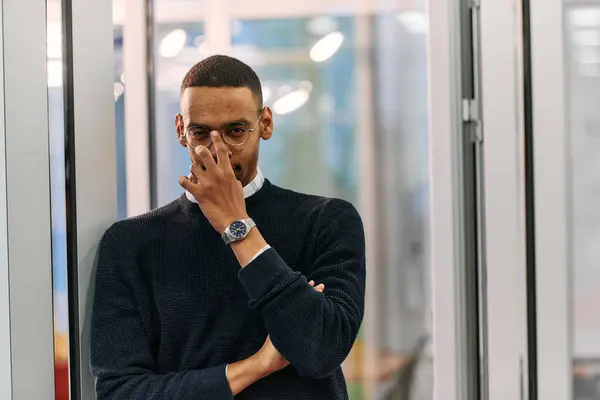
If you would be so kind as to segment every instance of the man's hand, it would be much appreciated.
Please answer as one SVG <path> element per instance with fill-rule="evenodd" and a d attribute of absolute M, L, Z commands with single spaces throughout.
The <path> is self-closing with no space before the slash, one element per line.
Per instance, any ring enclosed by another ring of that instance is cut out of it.
<path fill-rule="evenodd" d="M 192 175 L 196 179 L 189 179 L 193 177 L 179 177 L 179 184 L 195 197 L 202 211 L 208 220 L 218 233 L 222 234 L 232 221 L 248 217 L 244 200 L 242 184 L 236 178 L 229 159 L 229 151 L 218 132 L 214 131 L 210 133 L 212 142 L 217 152 L 217 160 L 216 163 L 210 150 L 203 146 L 196 147 L 194 151 L 194 162 L 190 169 Z"/>
<path fill-rule="evenodd" d="M 257 354 L 263 366 L 266 375 L 269 375 L 286 367 L 290 364 L 289 361 L 284 358 L 274 346 L 269 336 L 268 336 L 264 344 Z M 315 290 L 322 293 L 325 289 L 325 285 L 320 284 L 315 287 L 315 282 L 311 280 L 309 283 Z"/>
<path fill-rule="evenodd" d="M 244 360 L 230 364 L 228 367 L 228 372 L 227 377 L 232 394 L 235 396 L 257 381 L 265 377 L 286 367 L 290 364 L 277 350 L 272 343 L 269 337 L 268 337 L 260 350 L 252 356 Z M 314 281 L 308 283 L 317 291 L 322 293 L 326 287 L 322 284 L 316 286 Z"/>

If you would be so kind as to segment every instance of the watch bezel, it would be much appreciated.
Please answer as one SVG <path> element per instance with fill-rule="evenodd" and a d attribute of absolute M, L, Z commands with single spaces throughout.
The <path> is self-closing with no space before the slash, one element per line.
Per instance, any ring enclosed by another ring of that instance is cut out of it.
<path fill-rule="evenodd" d="M 234 220 L 228 227 L 229 234 L 234 238 L 239 239 L 241 239 L 248 235 L 248 230 L 249 226 L 246 222 L 242 220 Z M 234 232 L 233 229 L 237 229 L 238 225 L 241 229 L 243 226 L 243 232 L 239 235 Z"/>
<path fill-rule="evenodd" d="M 234 242 L 240 241 L 245 239 L 249 234 L 252 228 L 254 228 L 256 225 L 250 217 L 246 219 L 238 219 L 231 222 L 227 227 L 224 232 L 222 236 L 223 241 L 228 245 Z M 231 229 L 236 223 L 240 223 L 244 225 L 245 231 L 243 235 L 239 236 L 239 237 L 234 235 Z"/>

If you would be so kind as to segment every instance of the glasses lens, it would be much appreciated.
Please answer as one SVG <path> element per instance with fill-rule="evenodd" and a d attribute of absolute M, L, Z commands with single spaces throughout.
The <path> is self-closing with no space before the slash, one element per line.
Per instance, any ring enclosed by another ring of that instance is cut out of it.
<path fill-rule="evenodd" d="M 227 130 L 224 136 L 224 140 L 230 144 L 235 145 L 239 145 L 243 144 L 248 140 L 249 130 L 247 129 L 236 128 L 236 129 Z"/>
<path fill-rule="evenodd" d="M 187 140 L 189 145 L 194 148 L 200 146 L 207 146 L 210 142 L 210 132 L 196 131 L 189 131 L 187 135 Z"/>

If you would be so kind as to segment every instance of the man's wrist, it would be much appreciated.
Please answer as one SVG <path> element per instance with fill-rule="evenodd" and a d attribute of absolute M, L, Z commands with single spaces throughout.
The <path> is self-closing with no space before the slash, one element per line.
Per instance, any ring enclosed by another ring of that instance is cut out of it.
<path fill-rule="evenodd" d="M 266 364 L 261 356 L 257 354 L 241 361 L 229 364 L 226 369 L 226 377 L 233 395 L 235 396 L 256 382 L 271 374 L 266 369 Z"/>
<path fill-rule="evenodd" d="M 256 254 L 264 248 L 267 244 L 257 227 L 254 227 L 245 239 L 231 243 L 231 247 L 234 252 L 239 263 L 243 268 L 247 266 Z"/>
<path fill-rule="evenodd" d="M 251 356 L 256 367 L 256 372 L 259 380 L 264 378 L 270 375 L 275 372 L 270 367 L 270 365 L 266 357 L 263 356 L 261 352 L 259 352 Z"/>

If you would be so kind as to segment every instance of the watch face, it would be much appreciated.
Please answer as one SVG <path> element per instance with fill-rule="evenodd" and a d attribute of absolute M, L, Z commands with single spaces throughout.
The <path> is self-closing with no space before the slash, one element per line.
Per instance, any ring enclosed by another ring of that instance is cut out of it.
<path fill-rule="evenodd" d="M 235 221 L 230 225 L 229 230 L 230 234 L 234 237 L 239 239 L 244 237 L 245 236 L 247 232 L 247 228 L 245 224 L 243 222 L 239 221 Z"/>

